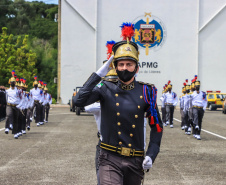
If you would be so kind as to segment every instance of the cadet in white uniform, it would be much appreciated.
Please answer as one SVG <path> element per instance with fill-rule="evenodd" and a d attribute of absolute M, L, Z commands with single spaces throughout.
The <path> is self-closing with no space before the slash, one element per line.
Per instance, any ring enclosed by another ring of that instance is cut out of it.
<path fill-rule="evenodd" d="M 200 91 L 200 81 L 196 81 L 195 84 L 195 91 L 191 95 L 191 99 L 193 108 L 193 112 L 194 122 L 196 133 L 195 132 L 194 136 L 197 140 L 201 140 L 200 134 L 201 134 L 202 121 L 207 105 L 206 93 L 202 91 Z"/>
<path fill-rule="evenodd" d="M 32 111 L 33 109 L 34 104 L 34 100 L 31 92 L 29 93 L 28 94 L 28 99 L 27 112 L 26 119 L 27 117 L 26 121 L 26 125 L 28 132 L 30 129 L 30 125 L 31 119 L 30 121 Z"/>
<path fill-rule="evenodd" d="M 168 92 L 165 94 L 163 102 L 164 106 L 166 106 L 166 124 L 169 124 L 170 122 L 170 128 L 173 128 L 173 120 L 174 108 L 177 104 L 178 100 L 177 94 L 174 92 L 172 92 L 172 84 L 169 83 L 172 81 L 168 81 L 168 87 L 167 85 Z"/>
<path fill-rule="evenodd" d="M 185 85 L 186 85 L 185 83 L 183 88 L 182 86 L 182 94 L 179 99 L 180 103 L 180 107 L 181 121 L 181 128 L 183 131 L 185 127 L 184 114 L 184 97 L 186 92 Z"/>
<path fill-rule="evenodd" d="M 48 88 L 45 86 L 48 84 L 45 84 L 44 93 L 45 98 L 44 103 L 44 122 L 48 123 L 46 122 L 48 122 L 48 118 L 50 106 L 52 103 L 52 98 L 50 94 L 48 92 Z"/>
<path fill-rule="evenodd" d="M 190 85 L 186 85 L 186 93 L 183 97 L 184 101 L 184 122 L 185 134 L 190 135 L 191 133 L 191 121 L 189 115 L 189 106 L 186 106 L 186 103 L 189 102 L 190 96 Z"/>
<path fill-rule="evenodd" d="M 41 112 L 41 106 L 40 101 L 42 96 L 42 92 L 38 87 L 37 77 L 35 75 L 35 80 L 33 84 L 34 86 L 34 88 L 30 90 L 31 95 L 32 94 L 34 101 L 34 106 L 36 109 L 36 113 L 35 124 L 36 122 L 38 127 L 39 126 L 41 121 L 40 114 L 41 116 L 40 110 Z"/>
<path fill-rule="evenodd" d="M 10 123 L 13 123 L 13 127 L 12 134 L 14 134 L 14 138 L 17 139 L 18 139 L 17 131 L 18 129 L 18 108 L 16 106 L 20 103 L 20 99 L 18 90 L 15 86 L 16 81 L 13 75 L 10 80 L 10 87 L 7 91 L 6 89 L 6 99 L 7 103 L 6 114 L 5 133 L 8 134 L 9 130 L 9 127 Z M 13 71 L 12 73 L 14 76 L 15 72 L 15 71 Z"/>
<path fill-rule="evenodd" d="M 164 91 L 163 89 L 162 96 L 161 95 L 160 99 L 162 103 L 161 107 L 162 117 L 162 121 L 164 126 L 167 126 L 166 121 L 166 106 L 164 105 L 164 101 L 165 93 L 167 93 L 167 83 L 164 87 L 163 85 Z"/>

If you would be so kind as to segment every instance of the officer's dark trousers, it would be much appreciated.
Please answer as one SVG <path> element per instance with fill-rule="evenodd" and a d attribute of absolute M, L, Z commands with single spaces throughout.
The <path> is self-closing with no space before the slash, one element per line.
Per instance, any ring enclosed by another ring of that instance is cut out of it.
<path fill-rule="evenodd" d="M 161 107 L 162 115 L 162 122 L 165 123 L 166 123 L 166 107 Z"/>
<path fill-rule="evenodd" d="M 121 156 L 117 154 L 114 154 L 103 149 L 102 148 L 100 152 L 99 163 L 99 168 L 100 184 L 103 185 L 140 185 L 144 175 L 142 166 L 143 158 L 144 157 L 127 157 Z"/>
<path fill-rule="evenodd" d="M 202 124 L 202 120 L 204 115 L 204 111 L 203 108 L 193 108 L 193 114 L 194 122 L 194 126 L 198 125 L 199 126 L 199 130 L 196 130 L 196 134 L 199 135 L 200 135 L 201 131 Z"/>
<path fill-rule="evenodd" d="M 13 127 L 12 134 L 16 134 L 18 129 L 18 108 L 17 108 L 13 106 L 7 105 L 6 112 L 6 119 L 5 128 L 9 128 L 10 123 L 13 123 Z"/>
<path fill-rule="evenodd" d="M 44 118 L 47 122 L 48 120 L 48 118 L 50 106 L 48 103 L 46 106 L 45 104 L 45 108 L 43 109 L 45 109 Z"/>
<path fill-rule="evenodd" d="M 98 185 L 100 184 L 99 171 L 99 163 L 100 149 L 101 151 L 100 145 L 101 141 L 99 140 L 97 145 L 96 148 L 96 152 L 95 161 L 96 169 L 97 181 Z"/>
<path fill-rule="evenodd" d="M 166 105 L 166 120 L 169 121 L 170 125 L 174 124 L 173 123 L 173 118 L 174 110 L 174 106 L 172 105 Z"/>
<path fill-rule="evenodd" d="M 185 126 L 184 116 L 184 112 L 182 108 L 180 109 L 181 119 L 181 127 Z"/>
<path fill-rule="evenodd" d="M 41 104 L 40 103 L 35 101 L 34 103 L 36 111 L 35 123 L 37 123 L 41 122 L 41 116 L 40 118 L 41 114 Z"/>

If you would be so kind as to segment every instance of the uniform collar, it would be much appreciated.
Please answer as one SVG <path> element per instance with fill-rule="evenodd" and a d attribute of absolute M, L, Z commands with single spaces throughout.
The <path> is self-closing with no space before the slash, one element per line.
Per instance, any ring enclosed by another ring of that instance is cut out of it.
<path fill-rule="evenodd" d="M 118 81 L 118 86 L 123 90 L 131 90 L 135 88 L 135 80 L 131 82 L 131 83 L 127 85 L 128 84 L 125 84 L 119 80 Z"/>

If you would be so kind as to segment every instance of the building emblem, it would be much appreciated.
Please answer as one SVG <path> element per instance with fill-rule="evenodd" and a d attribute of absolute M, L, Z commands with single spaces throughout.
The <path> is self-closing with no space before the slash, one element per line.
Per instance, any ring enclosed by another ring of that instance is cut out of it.
<path fill-rule="evenodd" d="M 144 16 L 140 16 L 138 17 L 133 21 L 135 32 L 134 36 L 132 38 L 133 42 L 137 43 L 140 47 L 145 49 L 145 52 L 147 56 L 149 54 L 149 50 L 153 50 L 156 51 L 162 47 L 166 39 L 166 29 L 162 21 L 158 18 L 152 15 L 150 14 L 152 13 L 145 13 L 145 15 Z"/>

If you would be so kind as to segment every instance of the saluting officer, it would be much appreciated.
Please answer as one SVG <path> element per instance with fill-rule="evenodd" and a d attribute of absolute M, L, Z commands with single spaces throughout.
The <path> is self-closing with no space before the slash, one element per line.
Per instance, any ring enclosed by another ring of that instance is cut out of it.
<path fill-rule="evenodd" d="M 173 128 L 173 122 L 174 108 L 177 104 L 178 100 L 177 95 L 175 92 L 172 92 L 172 86 L 171 81 L 168 81 L 168 87 L 167 85 L 168 92 L 165 94 L 163 102 L 164 106 L 166 106 L 166 118 L 167 122 L 166 123 L 167 125 L 170 124 L 170 128 Z"/>
<path fill-rule="evenodd" d="M 7 135 L 9 131 L 9 127 L 10 123 L 13 123 L 13 127 L 12 134 L 14 134 L 14 138 L 17 139 L 18 139 L 17 131 L 18 129 L 18 110 L 16 106 L 20 103 L 20 99 L 18 89 L 15 87 L 16 81 L 14 77 L 15 72 L 13 69 L 12 73 L 13 77 L 11 77 L 9 81 L 10 85 L 10 87 L 7 91 L 6 89 L 6 98 L 7 102 L 6 115 L 5 132 Z"/>
<path fill-rule="evenodd" d="M 114 56 L 112 55 L 108 61 L 95 73 L 94 72 L 91 76 L 73 99 L 75 105 L 79 107 L 88 105 L 100 100 L 101 108 L 101 149 L 99 159 L 99 164 L 100 184 L 110 185 L 121 184 L 127 184 L 140 185 L 144 174 L 143 169 L 150 169 L 159 151 L 162 134 L 162 124 L 156 102 L 156 96 L 157 92 L 154 86 L 139 82 L 135 80 L 134 75 L 139 71 L 138 60 L 138 47 L 136 43 L 129 41 L 132 37 L 122 33 L 124 41 L 118 42 L 112 48 Z M 145 156 L 144 149 L 144 113 L 146 112 L 149 119 L 149 124 L 151 127 L 150 140 L 145 159 L 142 158 Z M 112 60 L 113 60 L 119 79 L 117 82 L 103 81 L 99 84 L 99 82 L 107 73 Z M 122 24 L 122 31 L 127 29 L 134 28 L 132 24 Z"/>

